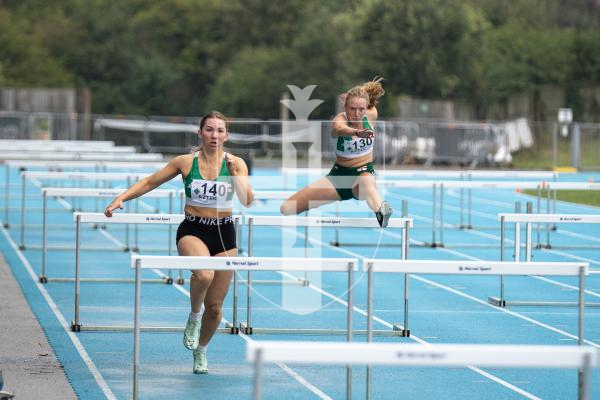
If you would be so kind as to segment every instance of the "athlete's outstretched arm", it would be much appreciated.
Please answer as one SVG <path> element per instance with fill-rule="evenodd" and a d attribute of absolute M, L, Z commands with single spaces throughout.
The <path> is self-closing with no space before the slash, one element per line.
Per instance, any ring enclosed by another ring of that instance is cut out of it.
<path fill-rule="evenodd" d="M 111 217 L 114 210 L 118 208 L 122 209 L 124 202 L 137 198 L 152 190 L 166 182 L 172 179 L 179 174 L 181 170 L 180 165 L 184 156 L 179 156 L 172 159 L 165 167 L 151 175 L 143 178 L 119 195 L 108 205 L 104 211 L 104 213 L 107 217 Z"/>

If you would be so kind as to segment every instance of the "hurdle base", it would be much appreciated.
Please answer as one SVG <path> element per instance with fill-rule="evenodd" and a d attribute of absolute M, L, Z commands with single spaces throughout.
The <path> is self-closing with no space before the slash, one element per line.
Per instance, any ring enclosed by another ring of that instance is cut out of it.
<path fill-rule="evenodd" d="M 79 324 L 77 332 L 95 332 L 99 331 L 114 332 L 134 332 L 134 326 L 128 325 L 83 325 Z M 168 333 L 179 333 L 184 331 L 185 327 L 183 326 L 142 326 L 138 329 L 143 332 Z M 231 333 L 231 327 L 219 327 L 216 332 L 221 333 Z"/>
<path fill-rule="evenodd" d="M 113 283 L 135 283 L 135 279 L 123 278 L 80 278 L 79 281 L 82 282 L 89 282 L 96 283 L 94 282 Z M 43 283 L 52 282 L 64 283 L 67 282 L 74 282 L 76 278 L 63 277 L 59 277 L 53 278 L 43 277 L 47 281 Z M 162 278 L 157 278 L 155 279 L 148 278 L 140 280 L 143 283 L 159 283 L 164 284 L 166 279 Z"/>
<path fill-rule="evenodd" d="M 248 327 L 243 321 L 240 325 L 240 332 L 248 335 L 257 334 L 285 334 L 308 335 L 330 335 L 345 336 L 349 333 L 347 329 L 336 329 L 328 328 L 330 329 L 310 328 L 280 328 L 258 327 Z M 409 331 L 404 332 L 395 330 L 372 330 L 371 333 L 374 336 L 401 337 L 409 337 Z M 365 336 L 369 334 L 367 330 L 354 330 L 351 332 L 355 335 L 361 335 Z"/>
<path fill-rule="evenodd" d="M 9 229 L 10 227 L 11 226 L 7 223 L 4 223 L 3 226 L 4 228 Z"/>
<path fill-rule="evenodd" d="M 506 307 L 507 303 L 506 301 L 496 297 L 488 297 L 488 302 L 493 305 L 499 307 Z"/>
<path fill-rule="evenodd" d="M 38 281 L 43 284 L 46 284 L 48 282 L 48 278 L 46 276 L 42 275 L 40 277 L 39 275 Z"/>
<path fill-rule="evenodd" d="M 239 327 L 239 331 L 247 335 L 252 335 L 253 333 L 253 327 L 248 326 L 246 323 L 242 322 L 240 322 Z"/>
<path fill-rule="evenodd" d="M 185 283 L 185 279 L 181 277 L 180 276 L 177 280 L 177 284 L 182 285 L 186 284 Z"/>
<path fill-rule="evenodd" d="M 25 250 L 26 248 L 27 247 L 23 244 L 20 244 L 18 248 L 20 249 L 18 250 Z"/>
<path fill-rule="evenodd" d="M 81 330 L 81 324 L 76 324 L 75 321 L 72 321 L 71 324 L 71 331 L 74 332 L 80 332 Z"/>
<path fill-rule="evenodd" d="M 336 247 L 369 247 L 394 248 L 398 248 L 402 247 L 402 244 L 394 243 L 379 243 L 381 244 L 373 243 L 375 244 L 371 243 L 338 242 L 333 241 L 329 244 Z"/>
<path fill-rule="evenodd" d="M 164 280 L 166 284 L 171 285 L 173 284 L 173 278 L 171 277 L 169 277 Z"/>
<path fill-rule="evenodd" d="M 422 246 L 426 247 L 437 248 L 445 248 L 444 243 L 438 242 L 427 242 Z"/>
<path fill-rule="evenodd" d="M 578 307 L 580 303 L 576 302 L 571 302 L 549 301 L 505 301 L 506 306 L 546 306 L 569 307 Z M 600 307 L 600 303 L 596 302 L 586 302 L 584 307 Z"/>
<path fill-rule="evenodd" d="M 405 337 L 410 337 L 410 331 L 409 329 L 405 329 L 404 326 L 402 326 L 398 324 L 393 324 L 393 331 L 395 331 L 400 332 L 400 336 Z"/>

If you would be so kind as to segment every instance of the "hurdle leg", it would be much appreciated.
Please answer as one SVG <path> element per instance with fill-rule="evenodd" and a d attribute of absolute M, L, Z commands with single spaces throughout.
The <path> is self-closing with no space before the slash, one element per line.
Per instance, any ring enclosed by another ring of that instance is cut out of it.
<path fill-rule="evenodd" d="M 140 315 L 141 285 L 141 270 L 140 266 L 141 260 L 136 260 L 135 277 L 134 323 L 134 345 L 133 368 L 133 400 L 137 400 L 139 392 L 139 379 L 140 357 Z"/>
<path fill-rule="evenodd" d="M 79 306 L 80 284 L 80 245 L 81 239 L 80 235 L 81 225 L 81 219 L 79 214 L 76 218 L 76 238 L 75 261 L 75 283 L 74 312 L 74 319 L 71 324 L 71 330 L 75 332 L 79 332 L 81 330 L 81 326 L 79 322 Z"/>
<path fill-rule="evenodd" d="M 45 192 L 43 194 L 43 219 L 42 226 L 43 224 L 42 235 L 42 250 L 41 259 L 42 257 L 41 264 L 41 273 L 39 277 L 39 282 L 43 284 L 47 283 L 47 278 L 45 274 L 46 264 L 47 242 L 47 196 Z"/>
<path fill-rule="evenodd" d="M 252 290 L 251 286 L 252 282 L 252 275 L 250 269 L 247 272 L 247 298 L 246 319 L 246 323 L 240 323 L 240 330 L 244 333 L 249 335 L 253 333 L 251 323 L 251 312 Z M 251 257 L 253 256 L 253 219 L 249 217 L 248 222 L 248 256 Z"/>
<path fill-rule="evenodd" d="M 368 283 L 367 306 L 367 342 L 372 342 L 372 324 L 373 302 L 373 279 L 372 264 L 369 263 L 367 267 L 368 267 Z M 367 365 L 366 372 L 366 399 L 369 400 L 371 399 L 371 383 L 372 373 L 370 365 Z"/>
<path fill-rule="evenodd" d="M 504 296 L 504 276 L 500 274 L 499 278 L 500 282 L 500 291 L 499 298 L 493 297 L 488 297 L 488 302 L 498 307 L 506 307 L 506 302 Z M 506 217 L 502 216 L 500 222 L 500 261 L 504 261 L 504 256 L 505 234 L 505 218 Z"/>
<path fill-rule="evenodd" d="M 537 187 L 537 200 L 536 198 L 537 204 L 537 212 L 538 214 L 542 211 L 540 211 L 541 205 L 541 187 L 539 184 Z M 540 239 L 540 226 L 539 222 L 536 226 L 537 238 L 536 249 L 540 249 L 542 247 Z M 528 206 L 527 213 L 530 213 L 529 207 Z"/>
<path fill-rule="evenodd" d="M 531 223 L 527 221 L 526 226 L 526 246 L 525 261 L 530 262 L 532 257 L 532 253 L 531 234 Z"/>
<path fill-rule="evenodd" d="M 468 187 L 467 191 L 468 195 L 468 220 L 467 229 L 471 229 L 473 228 L 472 221 L 472 189 Z M 469 175 L 469 181 L 471 181 L 471 175 Z"/>
<path fill-rule="evenodd" d="M 25 235 L 25 212 L 26 190 L 26 179 L 24 175 L 22 178 L 21 205 L 21 213 L 20 242 L 19 249 L 21 250 L 25 250 L 25 245 L 24 241 Z"/>
<path fill-rule="evenodd" d="M 438 245 L 438 247 L 444 247 L 444 185 L 443 182 L 440 186 L 440 241 Z"/>
<path fill-rule="evenodd" d="M 172 248 L 172 229 L 173 227 L 170 223 L 168 226 L 168 255 L 171 256 L 173 251 Z M 173 200 L 173 193 L 169 193 L 168 204 L 168 210 L 169 214 L 172 214 Z M 173 284 L 172 271 L 170 268 L 168 271 L 168 276 L 166 280 L 166 284 Z M 178 284 L 182 285 L 185 283 L 183 278 L 180 274 L 177 280 Z M 158 210 L 158 204 L 157 207 Z"/>
<path fill-rule="evenodd" d="M 8 229 L 10 225 L 8 220 L 9 216 L 9 212 L 10 190 L 10 169 L 8 165 L 5 165 L 5 184 L 6 182 L 5 191 L 5 195 L 4 214 L 5 214 L 4 218 L 4 222 L 3 226 Z"/>
<path fill-rule="evenodd" d="M 132 250 L 135 252 L 139 252 L 139 225 L 135 223 L 134 228 L 134 242 Z M 139 212 L 139 198 L 135 200 L 135 206 L 134 211 L 137 215 Z"/>
<path fill-rule="evenodd" d="M 353 298 L 354 264 L 350 263 L 348 267 L 348 297 L 347 304 L 347 342 L 352 342 L 353 338 Z M 346 396 L 347 400 L 352 400 L 352 368 L 349 364 L 346 368 Z"/>
<path fill-rule="evenodd" d="M 437 208 L 436 201 L 436 184 L 433 184 L 432 189 L 432 241 L 430 246 L 435 248 L 436 246 L 436 206 Z"/>
<path fill-rule="evenodd" d="M 465 228 L 463 215 L 464 217 L 464 188 L 460 187 L 460 214 L 459 229 L 463 229 Z M 460 176 L 460 181 L 464 181 L 464 175 L 462 172 Z"/>
<path fill-rule="evenodd" d="M 550 231 L 553 230 L 553 225 L 547 222 L 546 227 L 546 243 L 544 247 L 547 249 L 551 249 L 550 240 Z M 551 213 L 550 209 L 551 205 L 551 190 L 549 186 L 547 190 L 546 213 L 550 214 Z"/>
<path fill-rule="evenodd" d="M 578 316 L 578 345 L 581 346 L 584 344 L 584 327 L 585 299 L 585 269 L 580 266 L 579 275 L 579 279 Z M 589 399 L 590 394 L 589 379 L 590 374 L 589 367 L 589 355 L 587 355 L 585 359 L 586 363 L 585 367 L 578 370 L 578 399 Z M 587 368 L 587 374 L 585 373 Z"/>

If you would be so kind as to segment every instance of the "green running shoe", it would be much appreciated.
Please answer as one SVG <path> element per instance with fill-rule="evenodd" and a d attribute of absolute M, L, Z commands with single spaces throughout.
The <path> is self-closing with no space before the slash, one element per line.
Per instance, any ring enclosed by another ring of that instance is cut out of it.
<path fill-rule="evenodd" d="M 184 329 L 183 343 L 186 348 L 190 350 L 194 350 L 198 347 L 200 332 L 201 321 L 196 321 L 189 317 L 187 323 L 185 330 Z"/>
<path fill-rule="evenodd" d="M 207 359 L 206 352 L 198 351 L 197 349 L 193 351 L 194 360 L 193 371 L 194 374 L 207 374 L 208 372 L 208 364 Z"/>
<path fill-rule="evenodd" d="M 376 217 L 380 227 L 384 228 L 387 227 L 389 219 L 393 212 L 393 208 L 391 207 L 387 201 L 383 201 L 380 207 L 379 211 L 376 212 Z"/>

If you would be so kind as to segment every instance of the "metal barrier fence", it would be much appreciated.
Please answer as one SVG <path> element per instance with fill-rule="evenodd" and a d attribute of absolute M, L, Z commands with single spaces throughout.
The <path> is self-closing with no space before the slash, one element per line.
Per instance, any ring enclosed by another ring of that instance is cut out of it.
<path fill-rule="evenodd" d="M 82 114 L 0 112 L 0 139 L 100 140 L 114 141 L 117 146 L 135 146 L 138 151 L 172 153 L 185 153 L 198 144 L 197 133 L 199 117 L 156 116 L 114 115 L 110 116 Z M 375 127 L 379 138 L 375 142 L 374 156 L 376 161 L 397 164 L 407 163 L 481 165 L 492 165 L 510 162 L 509 135 L 505 123 L 456 122 L 452 121 L 415 121 L 379 120 Z M 250 119 L 240 120 L 232 118 L 230 122 L 228 147 L 234 152 L 246 153 L 251 152 L 260 157 L 277 157 L 281 155 L 282 141 L 289 138 L 284 135 L 283 121 Z M 334 157 L 335 141 L 330 135 L 331 121 L 321 121 L 323 158 L 328 160 Z M 584 129 L 582 124 L 582 144 L 588 152 L 594 148 L 586 144 L 591 140 L 595 143 L 595 138 L 600 130 L 600 124 L 586 124 Z"/>

